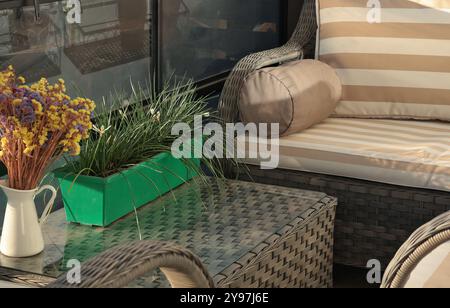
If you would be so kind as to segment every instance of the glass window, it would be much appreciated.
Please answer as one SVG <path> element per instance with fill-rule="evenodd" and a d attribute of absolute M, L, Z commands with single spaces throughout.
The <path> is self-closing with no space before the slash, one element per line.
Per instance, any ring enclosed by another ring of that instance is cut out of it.
<path fill-rule="evenodd" d="M 91 97 L 98 101 L 113 90 L 122 91 L 129 91 L 130 78 L 135 81 L 148 79 L 150 68 L 150 0 L 114 0 L 50 1 L 40 0 L 40 21 L 35 21 L 35 11 L 33 5 L 2 10 L 0 17 L 0 64 L 3 68 L 11 64 L 31 82 L 37 80 L 42 76 L 48 77 L 51 81 L 61 78 L 65 79 L 71 93 L 78 91 L 87 97 Z M 75 5 L 69 7 L 68 3 L 80 3 L 80 24 L 68 19 L 67 15 L 73 16 Z"/>
<path fill-rule="evenodd" d="M 160 0 L 160 42 L 159 50 L 161 61 L 161 72 L 165 79 L 175 76 L 187 77 L 199 80 L 228 71 L 235 65 L 238 60 L 250 53 L 275 47 L 280 44 L 280 1 L 269 0 Z"/>
<path fill-rule="evenodd" d="M 0 69 L 12 64 L 29 82 L 37 81 L 41 77 L 46 77 L 53 81 L 63 77 L 66 81 L 70 92 L 74 94 L 80 93 L 97 101 L 112 91 L 130 91 L 129 82 L 148 80 L 150 73 L 159 69 L 159 78 L 166 79 L 175 76 L 201 80 L 230 70 L 238 60 L 249 53 L 278 46 L 280 42 L 280 0 L 67 0 L 40 0 L 40 18 L 36 21 L 36 12 L 32 0 L 0 0 Z M 152 10 L 156 6 L 158 10 L 159 21 L 152 17 Z M 158 57 L 152 58 L 153 50 L 158 51 Z M 158 33 L 158 38 L 152 38 L 152 33 Z"/>

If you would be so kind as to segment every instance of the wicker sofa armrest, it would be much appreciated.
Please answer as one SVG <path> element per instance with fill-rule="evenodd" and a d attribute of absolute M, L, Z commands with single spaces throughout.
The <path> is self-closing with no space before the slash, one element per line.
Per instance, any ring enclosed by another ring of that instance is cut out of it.
<path fill-rule="evenodd" d="M 214 287 L 214 283 L 208 272 L 197 256 L 185 249 L 170 243 L 153 241 L 141 241 L 128 244 L 111 249 L 97 256 L 83 264 L 81 268 L 81 284 L 70 284 L 64 275 L 53 283 L 48 286 L 50 288 L 115 288 L 127 286 L 131 282 L 145 274 L 158 268 L 163 272 L 173 288 L 210 288 Z"/>
<path fill-rule="evenodd" d="M 430 222 L 424 225 L 411 235 L 411 236 L 400 249 L 388 267 L 385 273 L 382 284 L 382 288 L 401 288 L 412 271 L 423 258 L 441 245 L 449 241 L 450 241 L 450 211 L 444 214 L 439 216 Z"/>
<path fill-rule="evenodd" d="M 306 47 L 310 45 L 316 34 L 317 26 L 315 8 L 315 0 L 304 0 L 302 11 L 296 29 L 289 42 L 284 46 L 270 50 L 259 52 L 248 56 L 242 59 L 236 66 L 231 73 L 225 84 L 219 103 L 219 115 L 224 123 L 233 123 L 239 120 L 238 98 L 246 77 L 255 71 L 259 69 L 281 63 L 300 59 L 302 58 Z"/>

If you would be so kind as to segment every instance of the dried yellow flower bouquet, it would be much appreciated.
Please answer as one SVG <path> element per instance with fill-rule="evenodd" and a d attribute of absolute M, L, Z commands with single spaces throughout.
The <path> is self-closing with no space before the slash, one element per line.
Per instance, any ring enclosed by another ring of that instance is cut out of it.
<path fill-rule="evenodd" d="M 28 87 L 23 77 L 17 77 L 12 66 L 0 73 L 0 159 L 8 170 L 9 187 L 14 189 L 23 190 L 35 189 L 44 176 L 47 169 L 51 163 L 65 153 L 76 156 L 80 151 L 80 142 L 88 138 L 92 125 L 91 118 L 96 105 L 92 100 L 84 98 L 71 99 L 66 93 L 66 88 L 63 80 L 59 80 L 56 84 L 52 85 L 44 78 Z"/>

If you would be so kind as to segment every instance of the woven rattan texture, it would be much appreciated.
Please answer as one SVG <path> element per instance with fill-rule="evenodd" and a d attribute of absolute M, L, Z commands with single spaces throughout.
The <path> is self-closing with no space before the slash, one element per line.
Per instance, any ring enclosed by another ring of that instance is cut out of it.
<path fill-rule="evenodd" d="M 384 268 L 387 266 L 399 248 L 417 228 L 443 213 L 450 211 L 450 193 L 422 189 L 403 187 L 354 179 L 289 170 L 261 170 L 257 167 L 249 166 L 252 180 L 262 183 L 319 191 L 338 198 L 339 202 L 336 218 L 334 258 L 336 263 L 360 267 L 365 267 L 368 261 L 374 259 L 381 261 Z M 249 177 L 242 175 L 242 180 Z"/>

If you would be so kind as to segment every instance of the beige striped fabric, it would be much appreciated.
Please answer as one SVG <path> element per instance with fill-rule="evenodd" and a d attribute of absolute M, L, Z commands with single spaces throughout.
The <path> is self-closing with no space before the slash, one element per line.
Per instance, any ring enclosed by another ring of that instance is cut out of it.
<path fill-rule="evenodd" d="M 319 25 L 318 58 L 324 62 L 335 68 L 343 84 L 343 97 L 336 110 L 335 116 L 346 117 L 440 120 L 450 121 L 450 0 L 382 0 L 378 1 L 360 0 L 317 0 Z"/>
<path fill-rule="evenodd" d="M 442 122 L 424 121 L 405 121 L 399 120 L 330 118 L 320 124 L 300 133 L 280 138 L 280 168 L 347 177 L 405 186 L 439 190 L 444 191 L 450 191 L 450 125 Z M 251 139 L 247 149 L 258 149 L 256 139 Z M 260 160 L 246 160 L 252 164 L 258 164 Z"/>

